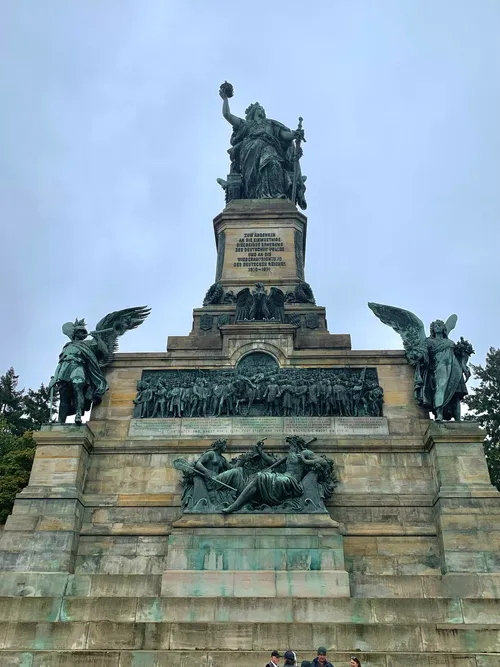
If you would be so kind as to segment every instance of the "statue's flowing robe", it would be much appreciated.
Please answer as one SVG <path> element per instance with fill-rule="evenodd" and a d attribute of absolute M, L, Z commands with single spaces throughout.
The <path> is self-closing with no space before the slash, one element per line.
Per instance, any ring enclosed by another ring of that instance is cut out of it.
<path fill-rule="evenodd" d="M 278 473 L 270 471 L 258 473 L 256 477 L 257 489 L 263 504 L 271 506 L 279 505 L 285 501 L 302 495 L 303 491 L 303 487 L 300 481 L 291 473 Z"/>
<path fill-rule="evenodd" d="M 302 480 L 305 474 L 304 464 L 301 462 L 297 453 L 290 451 L 286 461 L 286 469 L 284 472 L 266 471 L 261 472 L 256 475 L 257 494 L 260 496 L 259 501 L 264 505 L 275 506 L 280 505 L 284 502 L 302 496 L 304 490 Z M 303 450 L 304 454 L 314 455 L 310 450 Z"/>
<path fill-rule="evenodd" d="M 421 400 L 424 407 L 433 410 L 445 408 L 454 400 L 460 401 L 468 393 L 463 376 L 462 364 L 456 356 L 454 351 L 455 345 L 453 341 L 447 338 L 438 338 L 430 337 L 426 340 L 429 354 L 430 366 L 421 371 Z"/>
<path fill-rule="evenodd" d="M 93 403 L 99 403 L 103 394 L 107 391 L 108 385 L 100 366 L 92 342 L 82 341 L 72 341 L 65 345 L 60 355 L 58 364 L 51 385 L 57 384 L 59 387 L 66 382 L 70 387 L 74 384 L 84 384 L 85 411 L 89 410 Z M 67 415 L 76 414 L 76 406 L 73 392 L 71 391 Z"/>
<path fill-rule="evenodd" d="M 244 198 L 252 199 L 267 198 L 292 198 L 294 163 L 294 151 L 293 142 L 282 138 L 280 133 L 284 130 L 290 132 L 288 128 L 279 122 L 266 118 L 259 122 L 240 119 L 240 123 L 235 128 L 231 137 L 232 148 L 228 151 L 235 168 L 242 176 Z M 305 209 L 307 205 L 305 201 L 305 187 L 300 171 L 300 166 L 296 165 L 298 169 L 297 182 L 297 202 L 301 208 Z"/>

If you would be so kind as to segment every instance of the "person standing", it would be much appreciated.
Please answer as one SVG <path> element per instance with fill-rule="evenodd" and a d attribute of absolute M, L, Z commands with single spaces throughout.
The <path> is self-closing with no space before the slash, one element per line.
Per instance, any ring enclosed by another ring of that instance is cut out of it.
<path fill-rule="evenodd" d="M 327 660 L 327 650 L 324 646 L 320 646 L 317 651 L 317 657 L 314 658 L 312 662 L 313 667 L 335 667 Z"/>
<path fill-rule="evenodd" d="M 271 654 L 271 660 L 267 663 L 265 667 L 274 667 L 279 664 L 279 659 L 282 657 L 278 650 L 273 650 Z"/>
<path fill-rule="evenodd" d="M 361 664 L 360 660 L 355 656 L 351 656 L 350 663 L 350 667 L 362 667 Z"/>
<path fill-rule="evenodd" d="M 296 660 L 296 655 L 294 651 L 288 650 L 284 653 L 284 667 L 287 666 L 293 666 L 295 667 L 297 663 Z"/>

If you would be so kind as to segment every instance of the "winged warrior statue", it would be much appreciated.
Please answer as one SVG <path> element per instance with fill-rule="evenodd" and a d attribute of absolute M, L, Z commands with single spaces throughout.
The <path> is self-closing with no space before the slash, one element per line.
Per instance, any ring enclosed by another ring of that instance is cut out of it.
<path fill-rule="evenodd" d="M 415 368 L 414 387 L 414 394 L 418 404 L 433 413 L 437 421 L 454 419 L 460 422 L 460 402 L 467 393 L 466 383 L 471 374 L 468 364 L 469 358 L 474 352 L 471 344 L 462 338 L 456 343 L 447 337 L 455 327 L 458 319 L 457 315 L 451 315 L 446 321 L 436 320 L 430 324 L 430 336 L 426 336 L 424 324 L 416 315 L 407 310 L 391 306 L 369 302 L 368 306 L 381 321 L 392 328 L 401 336 L 409 363 Z"/>
<path fill-rule="evenodd" d="M 58 422 L 64 424 L 69 416 L 75 415 L 75 424 L 81 424 L 83 415 L 91 406 L 99 404 L 108 387 L 103 370 L 110 364 L 118 347 L 118 338 L 127 331 L 138 327 L 150 313 L 150 309 L 146 307 L 133 307 L 110 313 L 99 321 L 95 330 L 89 334 L 83 319 L 65 323 L 62 327 L 62 331 L 71 341 L 64 346 L 59 358 L 59 362 L 49 385 L 50 389 L 54 388 L 59 394 L 60 401 Z"/>

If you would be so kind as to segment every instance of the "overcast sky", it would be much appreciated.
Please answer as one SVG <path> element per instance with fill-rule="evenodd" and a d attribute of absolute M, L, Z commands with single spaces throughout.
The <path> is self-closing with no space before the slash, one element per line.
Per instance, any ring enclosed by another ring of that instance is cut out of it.
<path fill-rule="evenodd" d="M 109 311 L 145 303 L 154 309 L 144 326 L 121 339 L 121 351 L 164 351 L 167 335 L 189 334 L 193 307 L 199 306 L 214 277 L 216 257 L 211 219 L 223 208 L 223 194 L 215 179 L 227 175 L 230 127 L 222 118 L 218 87 L 226 78 L 236 88 L 231 110 L 241 116 L 249 102 L 260 101 L 269 116 L 293 128 L 302 114 L 306 138 L 302 170 L 308 177 L 308 229 L 306 273 L 319 305 L 326 305 L 330 332 L 351 334 L 354 349 L 400 349 L 400 338 L 377 320 L 365 304 L 370 300 L 406 307 L 426 322 L 458 313 L 456 336 L 465 335 L 477 350 L 472 362 L 483 363 L 488 346 L 500 347 L 499 271 L 500 259 L 500 0 L 343 0 L 230 2 L 223 0 L 2 0 L 0 11 L 0 284 L 1 288 L 0 373 L 13 365 L 27 388 L 49 381 L 65 338 L 60 325 L 81 316 L 92 326 Z"/>

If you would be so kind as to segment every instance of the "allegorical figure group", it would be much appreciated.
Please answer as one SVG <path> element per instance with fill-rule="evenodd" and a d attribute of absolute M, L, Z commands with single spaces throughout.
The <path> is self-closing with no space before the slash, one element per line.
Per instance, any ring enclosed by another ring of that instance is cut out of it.
<path fill-rule="evenodd" d="M 282 373 L 255 373 L 249 377 L 237 372 L 227 377 L 218 377 L 212 381 L 207 376 L 172 384 L 164 377 L 146 377 L 137 383 L 138 392 L 135 402 L 135 417 L 140 418 L 220 417 L 247 416 L 254 405 L 261 407 L 261 414 L 268 416 L 382 416 L 383 390 L 376 381 L 366 381 L 362 373 L 356 376 L 332 379 L 310 370 L 302 378 L 288 376 L 286 371 Z"/>
<path fill-rule="evenodd" d="M 197 459 L 191 463 L 183 459 L 175 459 L 174 467 L 183 472 L 183 490 L 182 503 L 184 512 L 215 512 L 230 513 L 239 511 L 294 512 L 326 512 L 324 501 L 331 497 L 337 482 L 333 461 L 324 456 L 315 454 L 308 446 L 314 439 L 307 443 L 299 436 L 286 437 L 287 454 L 279 459 L 264 450 L 264 442 L 260 441 L 246 452 L 228 461 L 224 455 L 227 445 L 226 440 L 217 440 Z"/>

